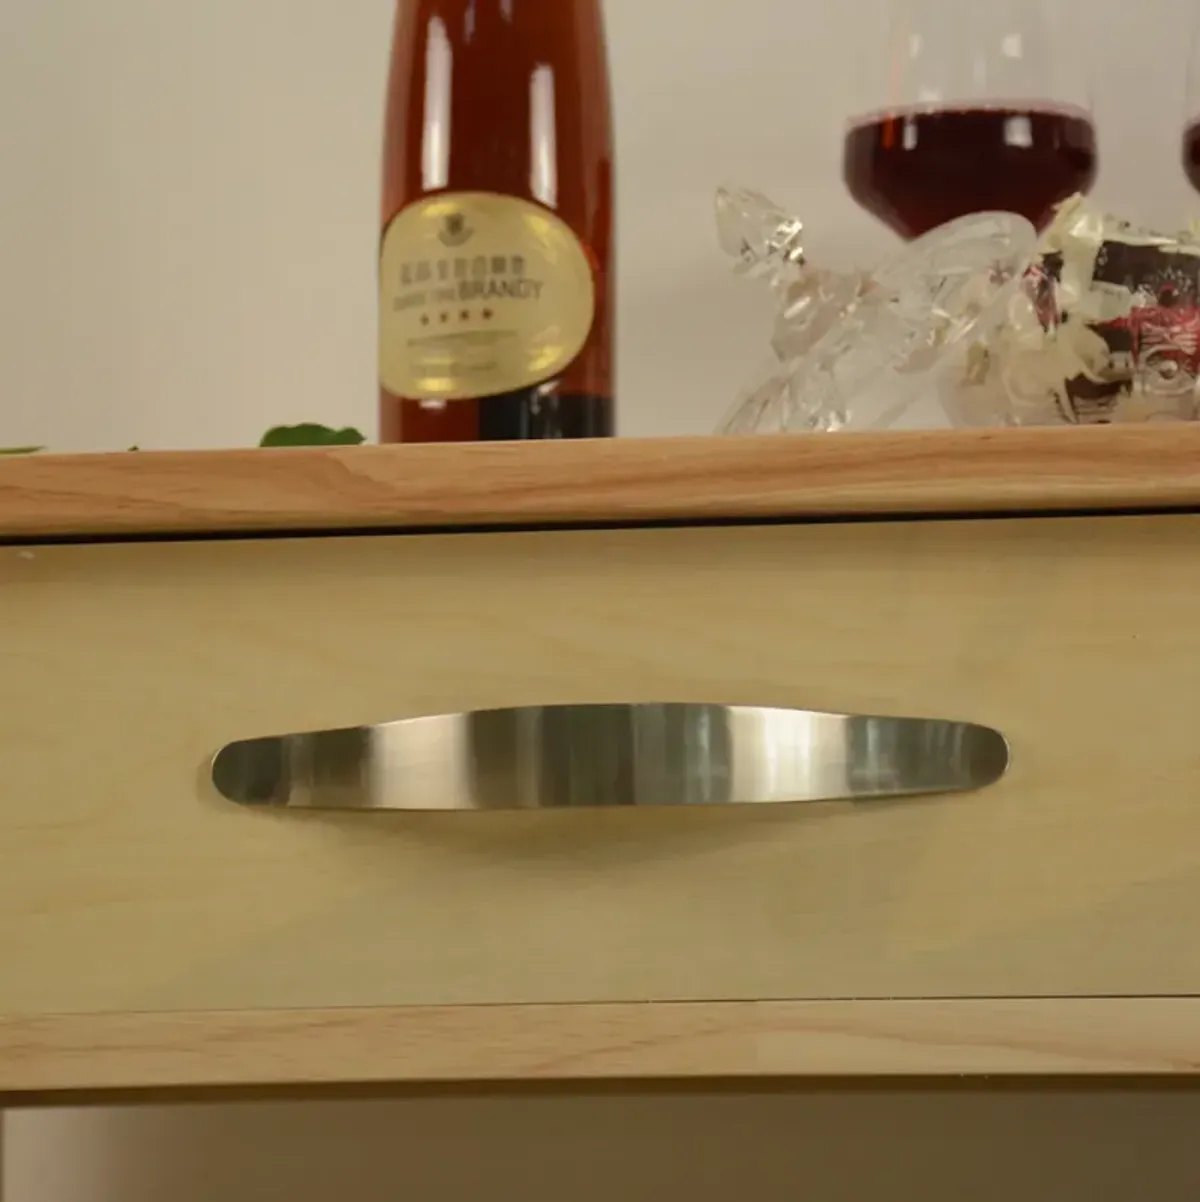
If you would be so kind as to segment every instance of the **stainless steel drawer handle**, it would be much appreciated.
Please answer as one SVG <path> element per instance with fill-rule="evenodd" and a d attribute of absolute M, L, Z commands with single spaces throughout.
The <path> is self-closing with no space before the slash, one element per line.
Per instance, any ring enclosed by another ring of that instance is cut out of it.
<path fill-rule="evenodd" d="M 212 761 L 212 781 L 223 798 L 244 805 L 322 809 L 450 811 L 637 806 L 700 806 L 872 800 L 979 790 L 1003 778 L 1011 758 L 1003 735 L 987 727 L 951 721 L 840 715 L 794 710 L 682 704 L 519 708 L 420 718 L 377 726 L 249 740 L 227 745 Z"/>

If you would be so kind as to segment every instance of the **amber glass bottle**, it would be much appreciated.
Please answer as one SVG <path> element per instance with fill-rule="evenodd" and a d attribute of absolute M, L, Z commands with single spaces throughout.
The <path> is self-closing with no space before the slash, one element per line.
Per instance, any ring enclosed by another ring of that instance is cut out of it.
<path fill-rule="evenodd" d="M 380 293 L 381 436 L 384 443 L 608 437 L 616 433 L 612 390 L 613 288 L 613 154 L 607 54 L 600 0 L 398 0 L 385 134 Z"/>

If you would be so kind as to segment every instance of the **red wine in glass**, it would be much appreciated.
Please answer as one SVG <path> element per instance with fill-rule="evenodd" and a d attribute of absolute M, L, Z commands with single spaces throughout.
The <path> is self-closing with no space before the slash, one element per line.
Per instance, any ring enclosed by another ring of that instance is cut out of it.
<path fill-rule="evenodd" d="M 1184 131 L 1183 158 L 1185 171 L 1192 186 L 1195 190 L 1200 191 L 1200 120 L 1191 123 Z"/>
<path fill-rule="evenodd" d="M 857 203 L 906 238 L 915 238 L 948 221 L 974 212 L 999 210 L 1021 214 L 1041 230 L 1051 222 L 1054 206 L 1075 193 L 1088 191 L 1096 179 L 1097 161 L 1095 130 L 1089 114 L 1081 109 L 988 106 L 972 107 L 916 108 L 872 115 L 853 123 L 846 137 L 844 167 L 846 185 Z"/>

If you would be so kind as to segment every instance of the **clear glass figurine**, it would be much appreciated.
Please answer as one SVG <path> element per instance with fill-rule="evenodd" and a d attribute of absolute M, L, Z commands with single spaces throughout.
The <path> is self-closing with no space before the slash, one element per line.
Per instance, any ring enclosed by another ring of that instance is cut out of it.
<path fill-rule="evenodd" d="M 805 258 L 802 222 L 760 193 L 726 186 L 717 193 L 719 244 L 739 262 L 738 273 L 766 280 L 779 296 L 779 311 L 772 342 L 772 359 L 761 378 L 745 391 L 720 427 L 723 434 L 887 428 L 900 419 L 951 350 L 1001 319 L 1034 254 L 1038 236 L 1027 219 L 1008 213 L 975 214 L 950 223 L 909 244 L 891 264 L 873 273 L 838 273 L 813 268 Z"/>

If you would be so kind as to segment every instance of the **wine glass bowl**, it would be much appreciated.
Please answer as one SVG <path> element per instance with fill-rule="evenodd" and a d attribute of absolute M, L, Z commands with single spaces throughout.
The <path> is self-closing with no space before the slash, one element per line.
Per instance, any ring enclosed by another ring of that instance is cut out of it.
<path fill-rule="evenodd" d="M 844 181 L 857 204 L 909 240 L 968 213 L 996 210 L 1020 214 L 1041 230 L 1050 223 L 1056 205 L 1075 193 L 1090 191 L 1096 177 L 1098 158 L 1085 74 L 1068 44 L 1056 38 L 1054 16 L 1040 0 L 994 0 L 982 7 L 958 0 L 896 0 L 890 31 L 878 57 L 868 58 L 858 109 L 848 123 L 844 152 Z"/>
<path fill-rule="evenodd" d="M 1186 83 L 1187 89 L 1182 155 L 1184 171 L 1193 189 L 1200 192 L 1200 14 L 1197 14 L 1192 33 L 1189 64 Z"/>
<path fill-rule="evenodd" d="M 1200 192 L 1200 113 L 1190 117 L 1185 128 L 1183 143 L 1183 161 L 1185 173 L 1193 189 Z"/>

